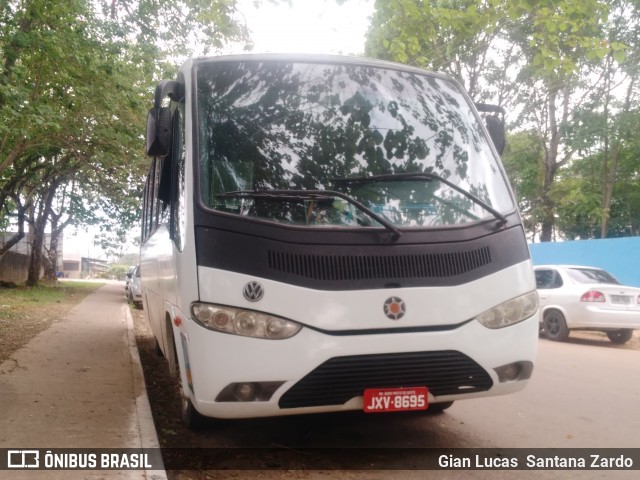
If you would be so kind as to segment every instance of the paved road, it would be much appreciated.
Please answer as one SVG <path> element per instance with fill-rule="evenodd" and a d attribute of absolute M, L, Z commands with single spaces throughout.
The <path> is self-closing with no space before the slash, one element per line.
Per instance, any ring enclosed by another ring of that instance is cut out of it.
<path fill-rule="evenodd" d="M 499 446 L 573 448 L 592 447 L 618 447 L 640 448 L 640 351 L 613 346 L 606 340 L 589 341 L 587 335 L 575 335 L 569 343 L 557 343 L 542 339 L 539 344 L 538 363 L 534 376 L 527 389 L 512 396 L 489 399 L 479 399 L 468 403 L 462 402 L 452 407 L 451 414 L 466 425 L 476 435 L 491 431 L 491 443 Z"/>

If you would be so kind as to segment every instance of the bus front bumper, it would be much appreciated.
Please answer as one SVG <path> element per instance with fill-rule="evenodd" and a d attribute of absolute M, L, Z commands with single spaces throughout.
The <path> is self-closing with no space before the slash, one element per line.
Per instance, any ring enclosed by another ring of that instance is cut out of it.
<path fill-rule="evenodd" d="M 182 371 L 183 379 L 189 379 L 189 395 L 194 406 L 203 415 L 218 418 L 245 418 L 356 410 L 363 410 L 363 393 L 366 388 L 428 387 L 428 403 L 433 403 L 513 393 L 524 388 L 532 372 L 538 341 L 538 314 L 522 322 L 499 330 L 489 330 L 476 321 L 468 322 L 452 330 L 358 335 L 330 335 L 305 327 L 294 337 L 284 340 L 264 340 L 214 332 L 188 320 L 182 333 L 181 349 L 189 372 Z"/>

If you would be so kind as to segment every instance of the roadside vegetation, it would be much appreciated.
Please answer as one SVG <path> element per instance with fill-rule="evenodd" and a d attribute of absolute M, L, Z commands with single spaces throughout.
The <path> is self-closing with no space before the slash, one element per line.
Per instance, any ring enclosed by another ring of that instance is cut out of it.
<path fill-rule="evenodd" d="M 70 310 L 90 293 L 104 284 L 95 282 L 67 282 L 63 281 L 51 286 L 0 288 L 0 363 L 9 358 L 18 349 L 25 345 L 32 338 L 62 318 Z"/>

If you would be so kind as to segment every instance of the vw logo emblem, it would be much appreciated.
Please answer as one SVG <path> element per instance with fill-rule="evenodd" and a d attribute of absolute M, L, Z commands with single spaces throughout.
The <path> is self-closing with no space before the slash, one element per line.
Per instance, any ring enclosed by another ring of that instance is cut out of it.
<path fill-rule="evenodd" d="M 246 299 L 251 302 L 257 302 L 262 298 L 264 294 L 264 290 L 261 284 L 255 281 L 253 281 L 246 284 L 243 289 L 243 294 Z"/>
<path fill-rule="evenodd" d="M 403 317 L 406 312 L 406 308 L 405 304 L 403 300 L 397 297 L 390 297 L 385 301 L 384 306 L 384 312 L 387 317 L 392 320 L 398 320 Z"/>

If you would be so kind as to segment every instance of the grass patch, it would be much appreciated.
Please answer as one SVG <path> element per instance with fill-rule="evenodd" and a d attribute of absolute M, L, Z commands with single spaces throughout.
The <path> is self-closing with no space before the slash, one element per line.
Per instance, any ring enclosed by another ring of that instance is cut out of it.
<path fill-rule="evenodd" d="M 55 321 L 59 320 L 88 294 L 103 285 L 103 283 L 83 282 L 71 282 L 61 281 L 51 286 L 0 288 L 0 363 L 10 357 L 14 351 L 26 344 L 33 337 L 50 326 Z"/>

